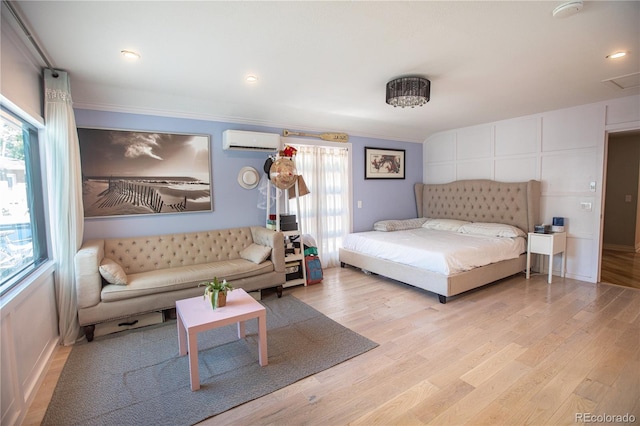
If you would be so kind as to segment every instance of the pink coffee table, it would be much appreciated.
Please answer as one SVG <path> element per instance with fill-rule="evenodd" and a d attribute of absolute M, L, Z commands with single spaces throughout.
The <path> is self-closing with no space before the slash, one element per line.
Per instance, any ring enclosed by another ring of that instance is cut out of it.
<path fill-rule="evenodd" d="M 205 300 L 202 296 L 176 301 L 176 307 L 179 349 L 179 356 L 189 353 L 189 362 L 191 391 L 200 389 L 198 356 L 197 333 L 234 323 L 238 323 L 238 335 L 240 339 L 245 337 L 245 321 L 254 318 L 258 318 L 259 342 L 259 363 L 262 367 L 268 364 L 266 322 L 266 308 L 241 289 L 235 289 L 227 294 L 226 306 L 213 310 L 209 300 Z"/>

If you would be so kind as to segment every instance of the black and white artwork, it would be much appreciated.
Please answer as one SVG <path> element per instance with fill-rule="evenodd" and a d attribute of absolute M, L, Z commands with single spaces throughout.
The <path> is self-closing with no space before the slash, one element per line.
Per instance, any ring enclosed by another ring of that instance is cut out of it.
<path fill-rule="evenodd" d="M 208 135 L 180 134 L 142 131 L 78 128 L 82 172 L 84 213 L 86 218 L 111 216 L 177 213 L 212 211 L 211 169 L 210 164 L 210 139 Z"/>

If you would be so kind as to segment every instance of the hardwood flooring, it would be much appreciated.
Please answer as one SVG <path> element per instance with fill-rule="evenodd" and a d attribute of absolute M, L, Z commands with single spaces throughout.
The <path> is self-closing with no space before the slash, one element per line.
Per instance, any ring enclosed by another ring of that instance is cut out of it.
<path fill-rule="evenodd" d="M 291 294 L 349 328 L 377 342 L 380 346 L 364 354 L 277 391 L 204 421 L 202 425 L 300 425 L 410 425 L 433 424 L 510 425 L 531 424 L 538 425 L 583 423 L 578 416 L 631 415 L 640 423 L 640 290 L 605 284 L 592 284 L 555 276 L 552 285 L 547 284 L 545 275 L 534 275 L 530 281 L 521 274 L 452 299 L 443 306 L 434 294 L 350 268 L 326 269 L 323 284 L 285 289 L 285 293 Z M 50 383 L 37 398 L 32 408 L 47 406 Z M 30 412 L 26 424 L 38 424 L 37 415 Z M 54 361 L 50 373 L 56 375 L 58 361 Z M 67 359 L 62 347 L 60 359 Z"/>
<path fill-rule="evenodd" d="M 640 253 L 610 250 L 603 250 L 602 254 L 601 273 L 601 282 L 626 286 L 640 289 Z"/>
<path fill-rule="evenodd" d="M 28 410 L 22 425 L 27 426 L 31 426 L 40 425 L 43 419 L 61 373 L 72 348 L 71 346 L 57 346 L 46 375 L 38 390 L 35 398 Z"/>

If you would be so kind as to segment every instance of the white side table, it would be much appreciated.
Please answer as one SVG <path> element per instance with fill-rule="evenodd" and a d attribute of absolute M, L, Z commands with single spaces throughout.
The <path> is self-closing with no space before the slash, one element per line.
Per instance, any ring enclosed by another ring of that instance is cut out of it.
<path fill-rule="evenodd" d="M 561 277 L 565 277 L 565 270 L 566 258 L 565 254 L 566 246 L 566 232 L 543 234 L 530 232 L 528 235 L 528 244 L 526 268 L 526 279 L 530 279 L 530 259 L 532 253 L 546 255 L 549 257 L 548 278 L 548 283 L 552 283 L 553 263 L 553 256 L 562 252 Z"/>

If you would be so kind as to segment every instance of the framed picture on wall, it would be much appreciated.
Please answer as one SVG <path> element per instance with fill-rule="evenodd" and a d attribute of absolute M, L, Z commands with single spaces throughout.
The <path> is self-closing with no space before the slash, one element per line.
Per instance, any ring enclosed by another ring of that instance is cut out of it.
<path fill-rule="evenodd" d="M 405 179 L 405 150 L 399 150 L 369 147 L 365 147 L 365 179 Z"/>
<path fill-rule="evenodd" d="M 211 162 L 210 137 L 206 135 L 86 128 L 78 128 L 82 175 L 82 187 L 85 218 L 213 211 L 211 181 Z"/>

